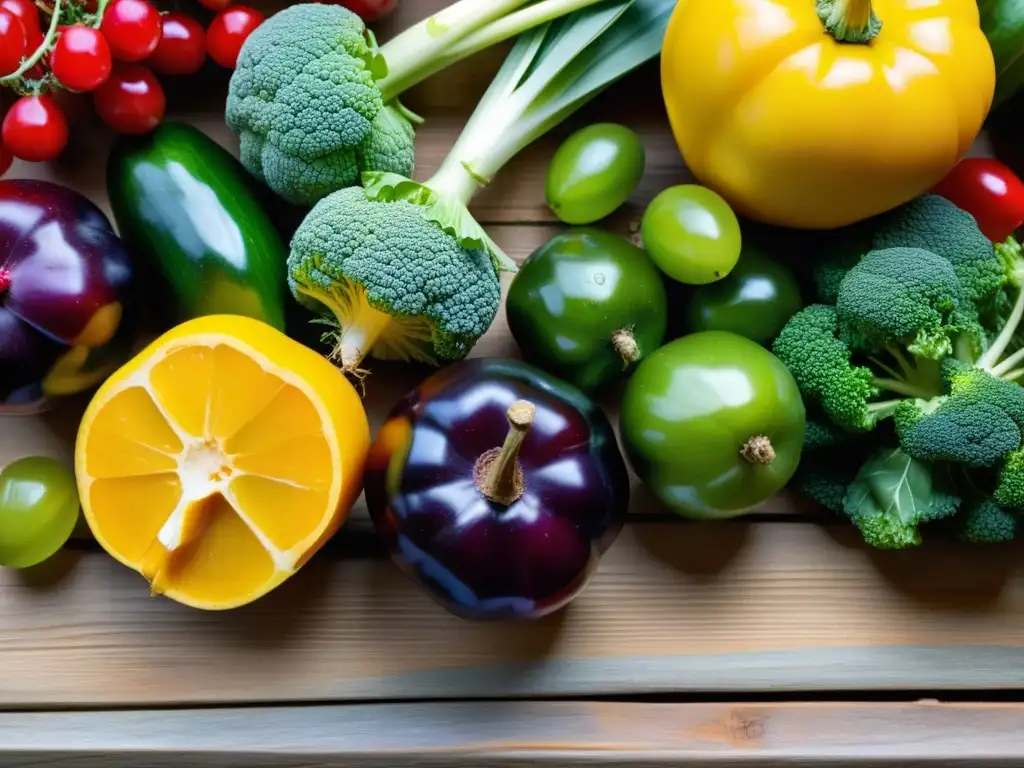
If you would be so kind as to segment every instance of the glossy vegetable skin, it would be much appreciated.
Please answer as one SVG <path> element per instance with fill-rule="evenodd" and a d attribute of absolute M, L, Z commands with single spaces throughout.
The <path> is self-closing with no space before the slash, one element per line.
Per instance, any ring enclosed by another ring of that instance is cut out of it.
<path fill-rule="evenodd" d="M 61 548 L 70 536 L 78 519 L 79 503 L 74 477 L 70 470 L 57 460 L 49 457 L 25 457 L 10 464 L 0 472 L 0 567 L 26 568 L 39 564 L 50 557 Z"/>
<path fill-rule="evenodd" d="M 366 472 L 366 493 L 371 516 L 394 560 L 450 612 L 471 619 L 533 619 L 560 609 L 580 591 L 623 525 L 629 494 L 628 476 L 609 421 L 582 392 L 518 361 L 492 358 L 463 361 L 436 373 L 396 405 L 371 448 Z M 515 428 L 510 423 L 526 424 L 507 470 L 508 496 L 487 480 Z M 529 420 L 515 421 L 513 405 L 524 400 L 536 409 Z"/>
<path fill-rule="evenodd" d="M 711 331 L 693 334 L 665 345 L 641 364 L 628 383 L 620 413 L 621 436 L 633 468 L 655 496 L 679 515 L 701 519 L 726 518 L 744 513 L 774 495 L 786 485 L 798 466 L 804 433 L 805 410 L 795 381 L 785 366 L 768 351 L 748 339 L 726 332 Z"/>
<path fill-rule="evenodd" d="M 1024 184 L 1011 169 L 1001 162 L 991 158 L 976 157 L 963 159 L 935 188 L 934 192 L 944 197 L 973 216 L 983 234 L 994 243 L 1001 243 L 1014 234 L 1024 221 Z"/>
<path fill-rule="evenodd" d="M 758 248 L 748 244 L 743 247 L 739 261 L 727 277 L 715 283 L 699 287 L 693 294 L 688 308 L 691 331 L 729 331 L 764 345 L 770 345 L 792 315 L 801 309 L 802 303 L 799 286 L 792 272 L 784 266 L 774 261 Z"/>
<path fill-rule="evenodd" d="M 719 191 L 740 215 L 767 223 L 803 229 L 832 229 L 887 211 L 929 190 L 963 156 L 977 135 L 992 103 L 995 75 L 992 53 L 979 25 L 977 5 L 961 0 L 753 0 L 686 0 L 677 4 L 664 44 L 662 60 L 662 86 L 671 126 L 688 167 L 703 184 Z"/>
<path fill-rule="evenodd" d="M 39 180 L 0 180 L 0 412 L 7 408 L 39 404 L 48 398 L 80 392 L 97 384 L 122 361 L 126 339 L 130 332 L 134 285 L 132 263 L 104 214 L 86 198 L 65 187 Z"/>
<path fill-rule="evenodd" d="M 981 26 L 992 49 L 996 71 L 996 84 L 993 105 L 998 107 L 1019 91 L 1024 81 L 1024 59 L 1021 54 L 1024 50 L 1024 5 L 1018 0 L 978 0 L 977 4 L 981 18 Z"/>
<path fill-rule="evenodd" d="M 645 150 L 642 142 L 635 132 L 624 126 L 612 123 L 599 123 L 584 127 L 571 135 L 563 142 L 555 153 L 548 168 L 546 182 L 546 199 L 552 210 L 561 221 L 577 225 L 593 223 L 611 214 L 623 204 L 637 187 L 643 175 L 645 164 Z"/>
<path fill-rule="evenodd" d="M 509 326 L 525 360 L 589 392 L 630 373 L 645 356 L 659 347 L 664 339 L 667 321 L 666 291 L 661 275 L 643 251 L 620 237 L 595 229 L 576 229 L 558 235 L 533 253 L 521 267 L 507 293 L 506 308 Z"/>
<path fill-rule="evenodd" d="M 230 314 L 246 316 L 266 322 L 279 330 L 284 330 L 287 249 L 253 191 L 245 171 L 229 153 L 191 125 L 165 122 L 147 136 L 121 138 L 108 160 L 108 192 L 116 221 L 129 249 L 152 276 L 152 286 L 159 286 L 154 297 L 168 325 L 205 315 Z"/>
<path fill-rule="evenodd" d="M 714 191 L 698 185 L 677 185 L 664 190 L 653 199 L 645 211 L 641 224 L 641 232 L 645 249 L 656 265 L 671 278 L 685 284 L 702 285 L 722 279 L 732 270 L 740 256 L 742 241 L 740 226 L 736 216 L 727 203 Z"/>

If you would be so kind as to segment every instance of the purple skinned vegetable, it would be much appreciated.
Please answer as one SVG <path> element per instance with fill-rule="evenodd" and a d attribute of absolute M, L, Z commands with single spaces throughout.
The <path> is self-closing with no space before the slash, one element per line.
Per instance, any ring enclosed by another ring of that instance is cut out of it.
<path fill-rule="evenodd" d="M 131 262 L 109 221 L 99 208 L 77 192 L 53 183 L 34 180 L 0 180 L 0 412 L 88 389 L 102 381 L 122 360 L 127 351 L 127 326 L 133 275 Z"/>

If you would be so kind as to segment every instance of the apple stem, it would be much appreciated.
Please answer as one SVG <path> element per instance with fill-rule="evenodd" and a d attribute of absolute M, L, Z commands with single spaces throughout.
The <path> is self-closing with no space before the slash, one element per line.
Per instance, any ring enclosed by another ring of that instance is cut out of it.
<path fill-rule="evenodd" d="M 769 465 L 776 459 L 776 454 L 773 446 L 769 438 L 763 435 L 757 435 L 748 439 L 741 449 L 740 453 L 743 459 L 752 464 Z"/>
<path fill-rule="evenodd" d="M 474 468 L 474 478 L 478 487 L 485 496 L 492 501 L 507 506 L 519 499 L 525 490 L 525 481 L 521 467 L 518 461 L 518 455 L 535 417 L 536 409 L 533 404 L 525 400 L 518 400 L 509 407 L 506 413 L 509 424 L 509 430 L 502 446 L 488 451 L 481 455 Z"/>
<path fill-rule="evenodd" d="M 611 339 L 612 345 L 614 350 L 622 359 L 625 368 L 639 360 L 640 356 L 640 351 L 634 335 L 631 328 L 624 328 L 613 332 Z"/>

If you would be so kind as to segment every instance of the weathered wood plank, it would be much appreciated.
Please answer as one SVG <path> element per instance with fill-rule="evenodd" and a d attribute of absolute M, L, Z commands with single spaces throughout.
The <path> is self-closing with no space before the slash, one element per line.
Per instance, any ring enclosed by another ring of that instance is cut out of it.
<path fill-rule="evenodd" d="M 800 704 L 659 704 L 568 702 L 476 703 L 12 714 L 0 715 L 0 761 L 11 768 L 138 768 L 270 766 L 277 768 L 391 768 L 396 765 L 447 768 L 491 768 L 495 766 L 561 766 L 577 764 L 608 766 L 679 766 L 683 768 L 739 768 L 760 762 L 777 767 L 813 765 L 825 768 L 880 768 L 884 766 L 962 766 L 966 768 L 1008 768 L 1019 765 L 1024 751 L 1024 704 L 945 704 L 924 702 L 892 704 L 826 703 Z"/>
<path fill-rule="evenodd" d="M 252 605 L 232 613 L 205 613 L 149 596 L 143 579 L 101 553 L 64 552 L 43 573 L 0 572 L 0 708 L 377 699 L 551 696 L 707 691 L 1024 688 L 1024 574 L 1019 567 L 1024 546 L 969 548 L 939 542 L 916 553 L 867 552 L 845 527 L 833 530 L 807 524 L 722 524 L 630 525 L 606 557 L 588 590 L 565 612 L 533 624 L 468 623 L 450 616 L 415 588 L 388 560 L 317 558 L 283 587 Z"/>

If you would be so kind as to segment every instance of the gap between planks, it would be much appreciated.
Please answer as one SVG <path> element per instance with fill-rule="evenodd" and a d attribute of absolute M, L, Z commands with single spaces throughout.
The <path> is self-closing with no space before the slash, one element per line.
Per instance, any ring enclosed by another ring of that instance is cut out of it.
<path fill-rule="evenodd" d="M 841 702 L 806 704 L 681 704 L 499 702 L 440 704 L 12 714 L 0 715 L 0 762 L 11 768 L 137 768 L 260 766 L 280 768 L 390 768 L 397 764 L 427 768 L 491 768 L 495 766 L 562 766 L 578 764 L 635 768 L 672 765 L 682 768 L 740 768 L 762 761 L 777 767 L 816 765 L 822 768 L 880 768 L 884 766 L 962 766 L 966 768 L 1008 768 L 1019 765 L 1024 751 L 1024 705 L 931 703 L 867 704 Z"/>
<path fill-rule="evenodd" d="M 143 578 L 101 553 L 62 553 L 41 572 L 0 572 L 0 709 L 372 700 L 616 696 L 730 692 L 1024 689 L 1024 545 L 972 549 L 939 543 L 914 552 L 886 553 L 866 550 L 849 531 L 802 524 L 630 525 L 604 558 L 591 584 L 567 610 L 535 623 L 473 623 L 456 619 L 435 605 L 387 560 L 316 558 L 283 586 L 248 607 L 227 613 L 204 613 L 150 596 Z"/>

